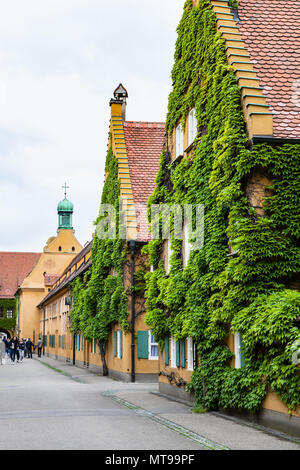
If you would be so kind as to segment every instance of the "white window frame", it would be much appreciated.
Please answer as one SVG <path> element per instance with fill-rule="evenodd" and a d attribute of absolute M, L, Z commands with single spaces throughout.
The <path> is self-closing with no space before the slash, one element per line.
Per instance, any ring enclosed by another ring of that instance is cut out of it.
<path fill-rule="evenodd" d="M 183 155 L 184 151 L 184 134 L 181 122 L 176 128 L 176 158 Z"/>
<path fill-rule="evenodd" d="M 151 353 L 151 346 L 157 346 L 157 352 L 158 350 L 158 343 L 154 341 L 153 343 L 152 340 L 152 333 L 151 329 L 148 333 L 148 359 L 151 360 L 158 360 L 159 358 L 159 351 L 157 355 L 158 356 L 152 356 Z"/>
<path fill-rule="evenodd" d="M 188 146 L 190 146 L 194 141 L 197 135 L 197 127 L 196 112 L 195 108 L 192 108 L 189 113 L 188 118 Z"/>
<path fill-rule="evenodd" d="M 235 334 L 234 332 L 234 345 L 235 363 L 235 367 L 236 369 L 240 369 L 242 367 L 241 364 L 241 337 L 240 332 L 236 332 Z"/>
<path fill-rule="evenodd" d="M 171 368 L 176 368 L 176 341 L 174 337 L 172 335 L 171 338 L 171 343 L 170 352 L 171 364 Z"/>
<path fill-rule="evenodd" d="M 121 349 L 120 347 L 121 343 L 120 339 L 122 334 L 122 330 L 117 330 L 117 358 L 121 358 Z"/>
<path fill-rule="evenodd" d="M 191 371 L 195 370 L 194 369 L 195 355 L 195 350 L 193 338 L 189 337 L 187 339 L 187 369 Z"/>
<path fill-rule="evenodd" d="M 190 224 L 189 224 L 185 221 L 183 225 L 183 266 L 185 267 L 187 266 L 191 251 L 192 251 L 192 244 L 189 240 L 190 236 Z"/>

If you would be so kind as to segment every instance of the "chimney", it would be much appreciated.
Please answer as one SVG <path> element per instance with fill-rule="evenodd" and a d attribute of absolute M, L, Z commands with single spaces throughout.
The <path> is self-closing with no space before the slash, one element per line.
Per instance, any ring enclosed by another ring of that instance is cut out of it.
<path fill-rule="evenodd" d="M 110 99 L 110 106 L 117 105 L 118 108 L 122 108 L 119 110 L 122 111 L 117 113 L 117 114 L 122 116 L 123 123 L 126 119 L 126 108 L 128 95 L 127 91 L 124 86 L 120 83 L 114 92 L 114 99 Z"/>

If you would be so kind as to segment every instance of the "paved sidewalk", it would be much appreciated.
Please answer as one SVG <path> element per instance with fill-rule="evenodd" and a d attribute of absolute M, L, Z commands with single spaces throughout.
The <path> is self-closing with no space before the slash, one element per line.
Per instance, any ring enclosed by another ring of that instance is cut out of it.
<path fill-rule="evenodd" d="M 223 449 L 249 449 L 300 450 L 300 445 L 294 441 L 278 437 L 250 426 L 226 419 L 213 413 L 197 414 L 192 412 L 191 407 L 158 395 L 158 384 L 124 383 L 92 373 L 85 369 L 45 357 L 39 358 L 27 359 L 21 364 L 0 366 L 0 422 L 6 433 L 1 434 L 0 449 L 77 449 L 130 450 L 192 450 Z"/>
<path fill-rule="evenodd" d="M 179 426 L 211 441 L 218 446 L 234 450 L 241 449 L 272 449 L 277 450 L 281 449 L 300 450 L 300 439 L 294 439 L 279 433 L 269 433 L 235 419 L 227 419 L 214 413 L 197 414 L 193 412 L 191 407 L 159 395 L 158 384 L 125 383 L 97 375 L 79 367 L 44 357 L 40 359 L 53 367 L 59 368 L 62 372 L 76 380 L 91 384 L 98 384 L 100 393 L 105 396 L 125 407 L 135 406 L 137 413 L 143 414 L 143 410 L 149 413 L 148 418 L 152 419 L 157 416 L 171 424 Z"/>

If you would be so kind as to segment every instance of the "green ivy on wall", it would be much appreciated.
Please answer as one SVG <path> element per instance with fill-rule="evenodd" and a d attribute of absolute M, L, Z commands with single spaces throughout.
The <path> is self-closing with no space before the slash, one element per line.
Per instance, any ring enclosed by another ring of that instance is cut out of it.
<path fill-rule="evenodd" d="M 172 72 L 173 90 L 169 97 L 167 128 L 170 135 L 180 121 L 184 124 L 190 108 L 195 107 L 199 129 L 206 129 L 195 139 L 193 155 L 171 164 L 168 152 L 162 154 L 154 192 L 148 203 L 205 204 L 205 243 L 201 250 L 192 252 L 187 267 L 182 269 L 180 240 L 172 240 L 171 268 L 167 277 L 161 257 L 162 241 L 152 241 L 147 248 L 151 264 L 157 269 L 146 275 L 147 322 L 162 346 L 166 336 L 173 334 L 178 339 L 192 336 L 197 343 L 200 362 L 188 387 L 195 395 L 198 404 L 206 408 L 241 408 L 253 412 L 258 411 L 269 390 L 274 391 L 290 410 L 300 405 L 300 382 L 299 369 L 292 361 L 293 342 L 299 338 L 300 292 L 288 287 L 299 281 L 300 261 L 300 145 L 273 145 L 261 144 L 250 148 L 247 137 L 238 84 L 233 69 L 228 65 L 224 40 L 216 30 L 216 19 L 209 0 L 200 0 L 197 8 L 188 0 L 178 30 L 174 67 Z M 247 199 L 245 191 L 247 183 L 256 170 L 272 179 L 269 197 L 265 199 L 263 216 L 258 215 Z M 246 365 L 240 369 L 233 368 L 231 364 L 233 355 L 227 345 L 230 332 L 241 332 Z M 236 256 L 227 256 L 234 251 Z"/>
<path fill-rule="evenodd" d="M 0 299 L 0 309 L 3 309 L 3 313 L 4 317 L 2 319 L 0 316 L 0 329 L 4 330 L 8 330 L 12 332 L 13 332 L 16 324 L 17 310 L 17 303 L 15 299 Z M 7 309 L 13 309 L 13 317 L 11 318 L 7 318 L 6 316 L 7 312 Z"/>
<path fill-rule="evenodd" d="M 124 331 L 129 330 L 127 306 L 127 297 L 125 293 L 123 282 L 123 264 L 126 257 L 126 248 L 124 240 L 117 239 L 99 239 L 96 232 L 93 242 L 91 254 L 92 265 L 82 278 L 77 277 L 72 285 L 73 307 L 70 315 L 72 319 L 72 329 L 74 333 L 81 331 L 84 337 L 89 340 L 96 338 L 103 345 L 108 339 L 112 325 L 118 322 Z M 102 194 L 101 204 L 110 204 L 114 206 L 117 216 L 117 230 L 119 226 L 119 195 L 118 164 L 110 146 L 107 156 L 105 171 L 107 175 Z M 95 225 L 106 215 L 101 214 L 96 220 Z"/>

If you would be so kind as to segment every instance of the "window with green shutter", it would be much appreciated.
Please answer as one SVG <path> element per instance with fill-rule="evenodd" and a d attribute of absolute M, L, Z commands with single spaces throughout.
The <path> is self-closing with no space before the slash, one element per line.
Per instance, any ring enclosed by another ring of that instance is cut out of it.
<path fill-rule="evenodd" d="M 187 367 L 186 366 L 186 362 L 185 345 L 185 340 L 181 340 L 180 343 L 180 366 L 183 368 Z"/>
<path fill-rule="evenodd" d="M 138 343 L 137 347 L 138 351 L 138 358 L 141 359 L 148 359 L 148 349 L 149 345 L 148 343 L 149 335 L 148 331 L 138 331 Z"/>
<path fill-rule="evenodd" d="M 168 365 L 169 365 L 169 337 L 165 338 L 165 364 Z"/>
<path fill-rule="evenodd" d="M 117 333 L 118 332 L 114 331 L 114 357 L 117 357 Z"/>

